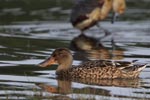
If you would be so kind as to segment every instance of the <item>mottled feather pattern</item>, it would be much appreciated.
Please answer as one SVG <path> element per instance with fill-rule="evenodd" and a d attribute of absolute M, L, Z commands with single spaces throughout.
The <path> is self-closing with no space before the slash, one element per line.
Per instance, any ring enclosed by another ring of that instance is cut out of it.
<path fill-rule="evenodd" d="M 106 78 L 110 79 L 119 78 L 117 77 L 122 78 L 129 78 L 134 77 L 134 78 L 138 77 L 139 73 L 138 71 L 137 71 L 140 66 L 137 66 L 132 64 L 134 63 L 130 62 L 117 61 L 103 60 L 97 60 L 93 61 L 89 61 L 78 66 L 75 66 L 67 70 L 62 70 L 58 72 L 57 73 L 58 76 L 71 78 L 78 78 L 85 79 L 83 78 L 98 79 L 102 79 Z M 142 65 L 141 65 L 142 68 L 144 66 Z M 121 68 L 118 68 L 119 67 Z"/>
<path fill-rule="evenodd" d="M 123 61 L 125 62 L 122 61 L 118 61 L 104 60 L 92 60 L 94 61 L 89 61 L 84 63 L 78 66 L 81 67 L 87 67 L 87 65 L 90 67 L 108 67 L 108 66 L 112 67 L 112 66 L 116 67 L 120 69 L 122 69 L 126 67 L 130 67 L 128 66 L 133 64 L 134 63 L 130 62 L 125 61 L 127 62 Z"/>

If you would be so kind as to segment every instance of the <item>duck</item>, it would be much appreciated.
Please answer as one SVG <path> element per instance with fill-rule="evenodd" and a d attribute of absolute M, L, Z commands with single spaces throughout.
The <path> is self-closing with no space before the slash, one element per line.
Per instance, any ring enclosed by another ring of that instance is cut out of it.
<path fill-rule="evenodd" d="M 113 15 L 112 21 L 110 22 L 114 23 L 115 17 L 120 14 L 123 14 L 125 10 L 126 7 L 125 0 L 80 0 L 72 9 L 70 16 L 70 21 L 73 26 L 74 27 L 80 30 L 82 34 L 84 30 L 86 30 L 96 25 L 99 27 L 98 22 L 105 19 L 108 15 L 111 10 L 113 10 L 114 14 Z M 105 34 L 107 34 L 106 32 Z"/>
<path fill-rule="evenodd" d="M 122 79 L 127 78 L 131 79 L 138 78 L 138 77 L 140 73 L 147 65 L 148 64 L 136 64 L 134 63 L 138 60 L 128 61 L 114 61 L 105 59 L 103 60 L 91 60 L 83 63 L 79 65 L 72 65 L 73 61 L 73 57 L 71 51 L 67 48 L 58 48 L 54 50 L 50 57 L 49 57 L 45 60 L 42 62 L 38 64 L 38 66 L 45 67 L 50 66 L 56 64 L 58 64 L 58 66 L 56 70 L 56 74 L 58 78 L 62 79 L 66 78 L 64 79 L 116 79 L 120 78 Z"/>

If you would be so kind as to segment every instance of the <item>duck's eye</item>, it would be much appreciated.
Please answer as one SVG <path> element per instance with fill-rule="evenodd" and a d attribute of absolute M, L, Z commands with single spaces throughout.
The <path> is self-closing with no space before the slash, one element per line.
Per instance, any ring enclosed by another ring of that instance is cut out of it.
<path fill-rule="evenodd" d="M 62 54 L 64 53 L 59 53 L 60 56 L 64 55 Z"/>
<path fill-rule="evenodd" d="M 51 55 L 54 57 L 56 57 L 56 54 Z"/>
<path fill-rule="evenodd" d="M 62 53 L 58 54 L 62 57 L 66 57 L 66 54 Z"/>

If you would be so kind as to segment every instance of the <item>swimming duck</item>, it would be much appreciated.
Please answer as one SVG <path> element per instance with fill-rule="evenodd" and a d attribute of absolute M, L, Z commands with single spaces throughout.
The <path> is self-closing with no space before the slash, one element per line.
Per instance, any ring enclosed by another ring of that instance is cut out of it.
<path fill-rule="evenodd" d="M 125 0 L 80 0 L 73 8 L 71 14 L 70 21 L 75 28 L 79 29 L 83 33 L 84 30 L 88 29 L 93 26 L 96 25 L 98 26 L 98 22 L 105 19 L 108 15 L 112 8 L 114 13 L 113 15 L 112 22 L 112 23 L 114 22 L 116 15 L 124 13 L 126 7 Z"/>
<path fill-rule="evenodd" d="M 44 67 L 49 66 L 54 64 L 58 64 L 58 68 L 56 69 L 56 73 L 59 78 L 69 78 L 73 79 L 77 78 L 86 79 L 84 78 L 95 79 L 108 79 L 125 78 L 137 78 L 142 70 L 146 67 L 146 63 L 145 65 L 142 65 L 134 64 L 135 61 L 130 62 L 126 61 L 120 61 L 102 60 L 98 60 L 88 61 L 80 65 L 76 66 L 72 66 L 73 58 L 73 57 L 69 49 L 65 48 L 59 48 L 55 50 L 49 58 L 39 64 L 39 66 Z"/>

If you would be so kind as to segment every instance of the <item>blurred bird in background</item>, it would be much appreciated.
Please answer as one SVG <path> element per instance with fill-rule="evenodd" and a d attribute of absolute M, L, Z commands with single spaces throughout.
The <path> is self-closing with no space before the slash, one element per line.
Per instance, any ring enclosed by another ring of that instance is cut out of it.
<path fill-rule="evenodd" d="M 82 34 L 86 29 L 88 29 L 93 26 L 95 25 L 99 26 L 98 23 L 100 21 L 106 19 L 108 15 L 111 10 L 113 11 L 113 14 L 112 21 L 110 22 L 115 23 L 113 22 L 117 19 L 116 18 L 119 14 L 123 14 L 126 8 L 126 4 L 125 0 L 78 0 L 75 5 L 72 9 L 71 15 L 70 18 L 70 22 L 72 23 L 73 27 L 74 27 L 80 30 Z M 104 30 L 104 31 L 107 36 L 108 32 Z"/>

